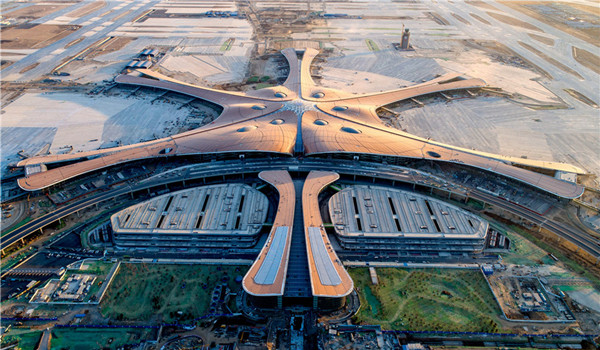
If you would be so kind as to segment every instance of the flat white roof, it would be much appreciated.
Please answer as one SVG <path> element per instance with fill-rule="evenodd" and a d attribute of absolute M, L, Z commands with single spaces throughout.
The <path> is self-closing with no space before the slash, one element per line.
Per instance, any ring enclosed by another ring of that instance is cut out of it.
<path fill-rule="evenodd" d="M 332 250 L 332 246 L 326 247 L 322 235 L 326 234 L 321 232 L 321 227 L 308 227 L 308 233 L 314 261 L 319 279 L 322 285 L 333 286 L 339 285 L 342 281 L 329 255 L 328 250 Z"/>
<path fill-rule="evenodd" d="M 285 250 L 285 245 L 287 241 L 289 233 L 289 227 L 285 226 L 277 227 L 271 240 L 266 243 L 264 247 L 268 247 L 268 251 L 260 268 L 254 278 L 254 282 L 258 284 L 263 284 L 270 285 L 274 283 L 278 272 L 282 265 L 282 260 Z"/>
<path fill-rule="evenodd" d="M 266 218 L 268 207 L 268 201 L 265 195 L 249 186 L 242 184 L 225 184 L 197 187 L 166 194 L 127 208 L 113 215 L 111 221 L 114 231 L 118 233 L 124 232 L 131 233 L 154 233 L 158 232 L 198 234 L 207 234 L 223 232 L 243 234 L 255 234 L 259 232 Z"/>
<path fill-rule="evenodd" d="M 331 219 L 337 233 L 343 236 L 359 236 L 441 238 L 485 238 L 489 224 L 481 218 L 448 203 L 426 196 L 393 188 L 373 186 L 350 186 L 335 194 L 329 201 L 329 210 Z"/>

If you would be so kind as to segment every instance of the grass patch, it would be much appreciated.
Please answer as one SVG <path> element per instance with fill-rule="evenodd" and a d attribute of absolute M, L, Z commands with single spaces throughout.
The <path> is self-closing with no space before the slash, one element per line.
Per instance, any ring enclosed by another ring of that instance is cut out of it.
<path fill-rule="evenodd" d="M 600 288 L 600 278 L 595 275 L 577 262 L 572 260 L 562 253 L 562 251 L 551 245 L 535 237 L 519 227 L 515 225 L 510 225 L 510 229 L 527 240 L 545 253 L 552 253 L 556 258 L 567 266 L 570 270 L 583 277 L 589 280 L 596 288 Z M 545 259 L 543 263 L 547 263 Z"/>
<path fill-rule="evenodd" d="M 354 323 L 369 324 L 380 324 L 384 329 L 407 330 L 477 331 L 490 332 L 500 332 L 499 319 L 500 311 L 484 278 L 479 271 L 468 270 L 434 269 L 417 269 L 377 268 L 379 285 L 372 285 L 367 267 L 348 269 L 359 293 L 361 308 L 354 318 Z"/>
<path fill-rule="evenodd" d="M 28 217 L 17 223 L 2 233 L 1 236 L 3 236 L 11 232 L 24 225 L 33 219 L 32 217 Z"/>
<path fill-rule="evenodd" d="M 227 40 L 221 45 L 220 50 L 221 51 L 227 51 L 231 50 L 231 48 L 235 40 L 235 38 L 230 38 Z"/>
<path fill-rule="evenodd" d="M 228 284 L 231 291 L 238 291 L 242 285 L 234 282 L 236 276 L 245 274 L 247 267 L 199 265 L 130 264 L 123 263 L 108 290 L 101 304 L 101 310 L 103 315 L 114 319 L 147 320 L 156 315 L 168 323 L 177 320 L 189 320 L 206 314 L 210 305 L 210 299 L 214 288 L 218 283 L 222 283 L 224 276 L 229 277 Z M 178 317 L 177 311 L 182 311 L 184 316 Z"/>
<path fill-rule="evenodd" d="M 260 83 L 256 84 L 256 89 L 262 89 L 270 87 L 275 86 L 274 84 L 264 83 Z"/>
<path fill-rule="evenodd" d="M 503 232 L 510 240 L 511 244 L 509 252 L 501 254 L 503 259 L 503 262 L 508 264 L 525 265 L 531 266 L 540 264 L 540 262 L 548 263 L 550 265 L 554 265 L 554 261 L 548 257 L 547 253 L 542 249 L 528 240 L 508 229 L 507 231 Z"/>
<path fill-rule="evenodd" d="M 51 349 L 66 349 L 77 350 L 100 349 L 116 349 L 128 344 L 136 344 L 146 339 L 146 338 L 152 330 L 146 329 L 134 329 L 126 328 L 104 329 L 74 328 L 52 329 Z"/>
<path fill-rule="evenodd" d="M 370 51 L 376 52 L 374 51 L 379 51 L 379 47 L 378 46 L 373 40 L 369 39 L 365 39 L 366 44 Z"/>
<path fill-rule="evenodd" d="M 37 250 L 33 249 L 28 249 L 22 251 L 13 257 L 3 259 L 1 265 L 0 270 L 5 271 L 11 268 L 30 256 L 37 252 Z"/>
<path fill-rule="evenodd" d="M 16 343 L 18 345 L 12 349 L 35 349 L 41 337 L 42 333 L 41 331 L 37 331 L 17 329 L 13 329 L 7 334 L 2 337 L 1 345 L 3 348 Z"/>

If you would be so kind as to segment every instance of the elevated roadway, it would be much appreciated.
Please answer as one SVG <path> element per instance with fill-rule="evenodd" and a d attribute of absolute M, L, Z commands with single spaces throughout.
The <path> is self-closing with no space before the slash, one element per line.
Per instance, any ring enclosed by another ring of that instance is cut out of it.
<path fill-rule="evenodd" d="M 600 247 L 599 242 L 588 235 L 564 224 L 555 222 L 543 216 L 534 213 L 522 207 L 504 200 L 474 189 L 468 189 L 440 178 L 412 169 L 372 163 L 339 161 L 335 162 L 312 159 L 281 159 L 277 160 L 265 160 L 228 162 L 220 164 L 189 166 L 176 169 L 150 178 L 133 185 L 128 185 L 93 196 L 65 206 L 43 216 L 35 219 L 14 230 L 2 237 L 2 251 L 48 225 L 60 219 L 101 202 L 129 193 L 178 182 L 206 177 L 221 176 L 232 174 L 257 173 L 261 171 L 272 170 L 308 171 L 313 170 L 323 170 L 334 171 L 341 174 L 370 177 L 415 184 L 440 189 L 445 191 L 469 196 L 497 206 L 510 212 L 518 215 L 537 224 L 543 224 L 545 228 L 563 238 L 568 240 L 595 257 L 600 257 Z"/>

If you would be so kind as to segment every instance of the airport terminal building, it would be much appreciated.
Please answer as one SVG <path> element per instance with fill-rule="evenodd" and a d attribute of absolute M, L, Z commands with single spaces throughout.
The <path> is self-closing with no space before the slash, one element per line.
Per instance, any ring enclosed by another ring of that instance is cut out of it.
<path fill-rule="evenodd" d="M 115 247 L 123 249 L 186 249 L 190 250 L 206 248 L 249 248 L 255 245 L 268 212 L 268 201 L 266 196 L 257 190 L 242 184 L 224 184 L 199 187 L 166 194 L 127 208 L 113 215 L 111 221 Z"/>
<path fill-rule="evenodd" d="M 462 256 L 479 253 L 483 250 L 489 226 L 488 222 L 466 211 L 442 201 L 414 193 L 391 188 L 372 186 L 350 186 L 335 194 L 329 201 L 329 213 L 340 245 L 345 249 L 396 252 L 399 257 L 423 256 L 436 257 Z"/>

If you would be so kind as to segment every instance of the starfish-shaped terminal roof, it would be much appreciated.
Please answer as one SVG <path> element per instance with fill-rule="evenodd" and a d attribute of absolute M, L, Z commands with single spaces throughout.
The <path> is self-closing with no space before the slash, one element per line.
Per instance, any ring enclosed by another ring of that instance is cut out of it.
<path fill-rule="evenodd" d="M 579 168 L 566 164 L 507 157 L 446 145 L 388 127 L 379 118 L 376 109 L 387 104 L 431 93 L 482 87 L 486 84 L 482 79 L 465 79 L 456 74 L 448 74 L 423 83 L 404 88 L 377 93 L 357 94 L 317 86 L 311 78 L 310 65 L 319 51 L 307 48 L 300 62 L 294 49 L 286 49 L 282 51 L 289 64 L 290 72 L 283 85 L 243 93 L 218 90 L 184 83 L 147 69 L 138 70 L 139 75 L 119 75 L 114 79 L 118 83 L 159 88 L 188 95 L 223 106 L 222 114 L 213 122 L 200 128 L 157 140 L 103 150 L 28 158 L 17 164 L 25 167 L 26 177 L 17 180 L 23 190 L 39 190 L 85 173 L 118 164 L 147 158 L 231 152 L 267 152 L 292 155 L 296 152 L 302 152 L 306 155 L 347 153 L 354 154 L 371 154 L 457 163 L 485 170 L 523 182 L 561 197 L 572 198 L 580 196 L 583 191 L 581 186 L 514 166 L 514 164 L 583 174 Z M 45 164 L 78 160 L 77 162 L 47 170 Z"/>

